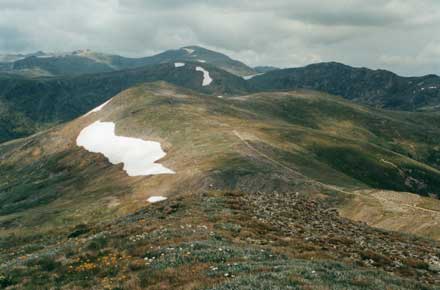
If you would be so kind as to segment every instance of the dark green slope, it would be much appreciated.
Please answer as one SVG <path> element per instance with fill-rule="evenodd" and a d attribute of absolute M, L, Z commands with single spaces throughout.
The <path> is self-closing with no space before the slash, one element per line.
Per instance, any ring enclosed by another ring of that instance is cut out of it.
<path fill-rule="evenodd" d="M 388 71 L 382 70 L 373 70 L 365 68 L 355 68 L 339 63 L 332 62 L 328 63 L 321 63 L 310 65 L 305 67 L 285 69 L 272 71 L 256 77 L 248 81 L 255 91 L 270 90 L 289 90 L 301 88 L 321 91 L 340 96 L 359 103 L 376 107 L 398 110 L 405 110 L 410 111 L 439 109 L 440 103 L 440 77 L 433 75 L 429 75 L 421 77 L 402 77 Z"/>
<path fill-rule="evenodd" d="M 5 74 L 0 76 L 0 102 L 4 103 L 16 114 L 23 116 L 18 120 L 10 119 L 7 128 L 0 126 L 0 142 L 35 132 L 36 125 L 52 124 L 70 120 L 81 115 L 104 102 L 111 97 L 125 89 L 140 83 L 162 80 L 181 86 L 193 89 L 200 92 L 216 95 L 227 95 L 245 92 L 247 84 L 243 79 L 208 64 L 187 63 L 184 67 L 175 68 L 174 63 L 167 63 L 129 70 L 72 77 L 42 78 L 35 79 Z M 198 65 L 208 70 L 213 81 L 209 86 L 202 86 L 203 74 L 195 70 Z M 10 132 L 23 129 L 23 122 L 29 123 L 29 127 L 25 127 L 22 134 L 11 134 Z M 2 119 L 10 118 L 3 114 Z"/>
<path fill-rule="evenodd" d="M 76 75 L 92 73 L 96 73 L 109 72 L 114 70 L 111 66 L 105 63 L 101 63 L 91 59 L 75 55 L 66 55 L 68 56 L 56 57 L 46 57 L 42 58 L 33 56 L 15 62 L 11 64 L 10 69 L 12 71 L 19 71 L 37 69 L 50 75 Z"/>
<path fill-rule="evenodd" d="M 272 71 L 274 71 L 279 69 L 281 68 L 270 66 L 256 66 L 258 67 L 254 67 L 255 72 L 258 73 L 266 73 Z"/>

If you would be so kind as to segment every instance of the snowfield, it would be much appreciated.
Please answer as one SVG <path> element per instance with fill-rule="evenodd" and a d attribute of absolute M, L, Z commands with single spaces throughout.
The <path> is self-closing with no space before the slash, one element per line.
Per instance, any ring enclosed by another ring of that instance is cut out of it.
<path fill-rule="evenodd" d="M 160 164 L 154 162 L 162 158 L 167 154 L 162 149 L 159 142 L 147 141 L 140 139 L 115 135 L 115 124 L 112 122 L 105 122 L 97 121 L 82 130 L 76 140 L 78 146 L 82 146 L 90 152 L 99 153 L 103 154 L 113 164 L 118 164 L 122 162 L 124 165 L 123 169 L 130 176 L 142 176 L 162 174 L 172 174 L 176 173 Z"/>
<path fill-rule="evenodd" d="M 163 201 L 167 200 L 167 197 L 159 196 L 152 196 L 148 198 L 147 201 L 151 203 L 154 203 Z"/>
<path fill-rule="evenodd" d="M 200 71 L 203 72 L 203 79 L 202 86 L 207 86 L 211 84 L 213 80 L 210 76 L 209 72 L 202 68 L 203 67 L 197 66 L 196 69 L 196 71 Z"/>
<path fill-rule="evenodd" d="M 109 102 L 110 104 L 111 99 L 109 100 L 97 107 L 85 114 L 84 116 L 87 116 L 93 113 L 101 111 Z"/>
<path fill-rule="evenodd" d="M 185 66 L 185 63 L 177 62 L 175 63 L 174 64 L 175 68 L 177 68 Z"/>

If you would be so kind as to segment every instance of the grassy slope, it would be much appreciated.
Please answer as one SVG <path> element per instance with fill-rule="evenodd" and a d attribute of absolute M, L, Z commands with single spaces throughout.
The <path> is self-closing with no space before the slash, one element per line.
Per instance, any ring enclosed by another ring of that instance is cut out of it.
<path fill-rule="evenodd" d="M 335 186 L 352 190 L 370 187 L 419 193 L 423 195 L 439 193 L 440 173 L 438 169 L 438 130 L 434 125 L 435 115 L 408 113 L 393 113 L 365 108 L 328 95 L 312 92 L 303 92 L 260 94 L 227 99 L 218 99 L 162 84 L 136 87 L 119 95 L 102 111 L 27 139 L 7 143 L 0 148 L 3 159 L 0 163 L 1 206 L 0 212 L 7 214 L 22 212 L 54 201 L 61 206 L 84 195 L 97 199 L 122 194 L 131 194 L 140 199 L 153 193 L 180 193 L 186 187 L 191 191 L 212 187 L 232 190 L 265 191 L 321 190 Z M 160 141 L 168 154 L 163 163 L 180 173 L 175 176 L 157 176 L 153 178 L 129 178 L 116 166 L 111 166 L 100 154 L 91 154 L 75 146 L 75 140 L 81 129 L 98 118 L 117 122 L 117 134 Z M 114 181 L 109 184 L 117 193 L 111 194 L 101 183 L 105 177 Z"/>
<path fill-rule="evenodd" d="M 221 99 L 162 83 L 137 86 L 118 95 L 101 111 L 31 137 L 6 143 L 0 146 L 0 228 L 0 235 L 5 251 L 1 254 L 14 253 L 4 261 L 11 261 L 18 255 L 40 251 L 38 244 L 55 243 L 77 224 L 93 224 L 98 221 L 104 222 L 131 212 L 143 206 L 149 195 L 186 196 L 214 189 L 247 192 L 263 192 L 270 195 L 274 192 L 298 192 L 312 197 L 322 193 L 329 198 L 327 202 L 338 205 L 350 200 L 350 191 L 373 187 L 411 191 L 423 194 L 439 192 L 438 151 L 438 130 L 435 126 L 438 116 L 431 114 L 389 112 L 362 107 L 333 96 L 315 92 L 268 93 Z M 122 165 L 112 166 L 102 155 L 89 153 L 75 145 L 75 140 L 81 129 L 97 119 L 116 122 L 116 134 L 160 141 L 168 156 L 159 162 L 179 173 L 175 175 L 129 178 L 121 169 Z M 191 217 L 197 219 L 199 207 L 195 207 Z M 80 254 L 83 248 L 74 246 Z M 23 276 L 32 268 L 26 267 Z M 30 239 L 41 242 L 29 243 Z M 36 225 L 40 231 L 34 233 Z M 155 229 L 144 229 L 149 233 Z"/>

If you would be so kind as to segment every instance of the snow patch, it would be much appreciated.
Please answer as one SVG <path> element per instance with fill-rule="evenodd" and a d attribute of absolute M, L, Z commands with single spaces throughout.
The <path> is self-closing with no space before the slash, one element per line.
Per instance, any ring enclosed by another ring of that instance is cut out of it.
<path fill-rule="evenodd" d="M 256 74 L 245 76 L 243 76 L 243 79 L 248 80 L 249 80 L 257 76 L 262 75 L 264 74 L 262 73 L 258 73 L 260 74 Z"/>
<path fill-rule="evenodd" d="M 175 68 L 177 68 L 185 66 L 185 63 L 177 62 L 175 63 L 174 64 Z"/>
<path fill-rule="evenodd" d="M 202 68 L 203 67 L 197 66 L 196 69 L 196 71 L 201 71 L 203 74 L 203 79 L 202 86 L 207 86 L 211 84 L 213 80 L 210 76 L 209 72 Z"/>
<path fill-rule="evenodd" d="M 48 55 L 50 54 L 46 55 L 39 55 L 35 57 L 37 58 L 44 59 L 56 57 L 53 55 Z"/>
<path fill-rule="evenodd" d="M 148 198 L 147 201 L 151 203 L 154 203 L 163 201 L 167 200 L 167 197 L 159 196 L 152 196 Z"/>
<path fill-rule="evenodd" d="M 162 149 L 159 142 L 147 141 L 140 139 L 115 135 L 115 124 L 112 122 L 105 122 L 97 121 L 82 130 L 76 140 L 78 146 L 82 146 L 90 152 L 99 153 L 103 154 L 112 164 L 124 163 L 123 169 L 130 176 L 142 176 L 162 174 L 173 174 L 176 173 L 160 164 L 154 162 L 162 158 L 167 154 Z"/>
<path fill-rule="evenodd" d="M 224 97 L 220 95 L 220 96 L 217 97 L 221 99 Z"/>
<path fill-rule="evenodd" d="M 93 113 L 95 113 L 101 111 L 109 102 L 110 104 L 111 99 L 109 100 L 97 107 L 85 114 L 84 116 L 87 116 Z"/>
<path fill-rule="evenodd" d="M 188 48 L 183 48 L 183 50 L 184 50 L 189 54 L 195 53 L 194 52 L 195 50 Z"/>
<path fill-rule="evenodd" d="M 201 63 L 206 63 L 206 61 L 204 60 L 198 59 L 200 60 L 196 60 Z"/>

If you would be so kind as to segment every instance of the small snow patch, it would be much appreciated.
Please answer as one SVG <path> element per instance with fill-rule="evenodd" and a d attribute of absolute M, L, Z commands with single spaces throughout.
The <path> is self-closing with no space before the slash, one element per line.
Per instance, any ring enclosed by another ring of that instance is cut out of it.
<path fill-rule="evenodd" d="M 260 74 L 255 74 L 242 77 L 244 78 L 242 79 L 249 80 L 255 77 L 264 74 L 262 73 L 258 73 Z"/>
<path fill-rule="evenodd" d="M 174 64 L 175 68 L 177 68 L 185 66 L 185 63 L 177 62 L 175 63 Z"/>
<path fill-rule="evenodd" d="M 195 53 L 194 52 L 194 50 L 189 48 L 183 48 L 183 50 L 184 50 L 189 54 Z"/>
<path fill-rule="evenodd" d="M 113 164 L 124 163 L 123 168 L 129 176 L 142 176 L 162 174 L 173 174 L 176 173 L 160 164 L 154 162 L 162 158 L 167 154 L 162 149 L 159 142 L 147 141 L 140 139 L 115 135 L 115 124 L 112 122 L 103 122 L 97 121 L 82 130 L 76 140 L 78 146 L 82 146 L 90 152 L 99 153 L 103 154 Z"/>
<path fill-rule="evenodd" d="M 198 59 L 200 60 L 196 60 L 201 63 L 206 63 L 206 61 L 204 60 Z"/>
<path fill-rule="evenodd" d="M 111 99 L 109 100 L 97 107 L 85 114 L 84 116 L 91 115 L 89 114 L 95 113 L 101 111 L 109 102 L 110 104 Z"/>
<path fill-rule="evenodd" d="M 224 97 L 222 96 L 218 96 L 218 98 L 222 99 Z"/>
<path fill-rule="evenodd" d="M 196 71 L 201 71 L 203 74 L 203 79 L 202 86 L 207 86 L 211 84 L 213 80 L 210 76 L 209 72 L 202 68 L 203 67 L 197 66 L 196 69 Z"/>
<path fill-rule="evenodd" d="M 159 196 L 152 196 L 148 198 L 147 201 L 151 203 L 154 203 L 163 201 L 167 200 L 167 197 Z"/>

